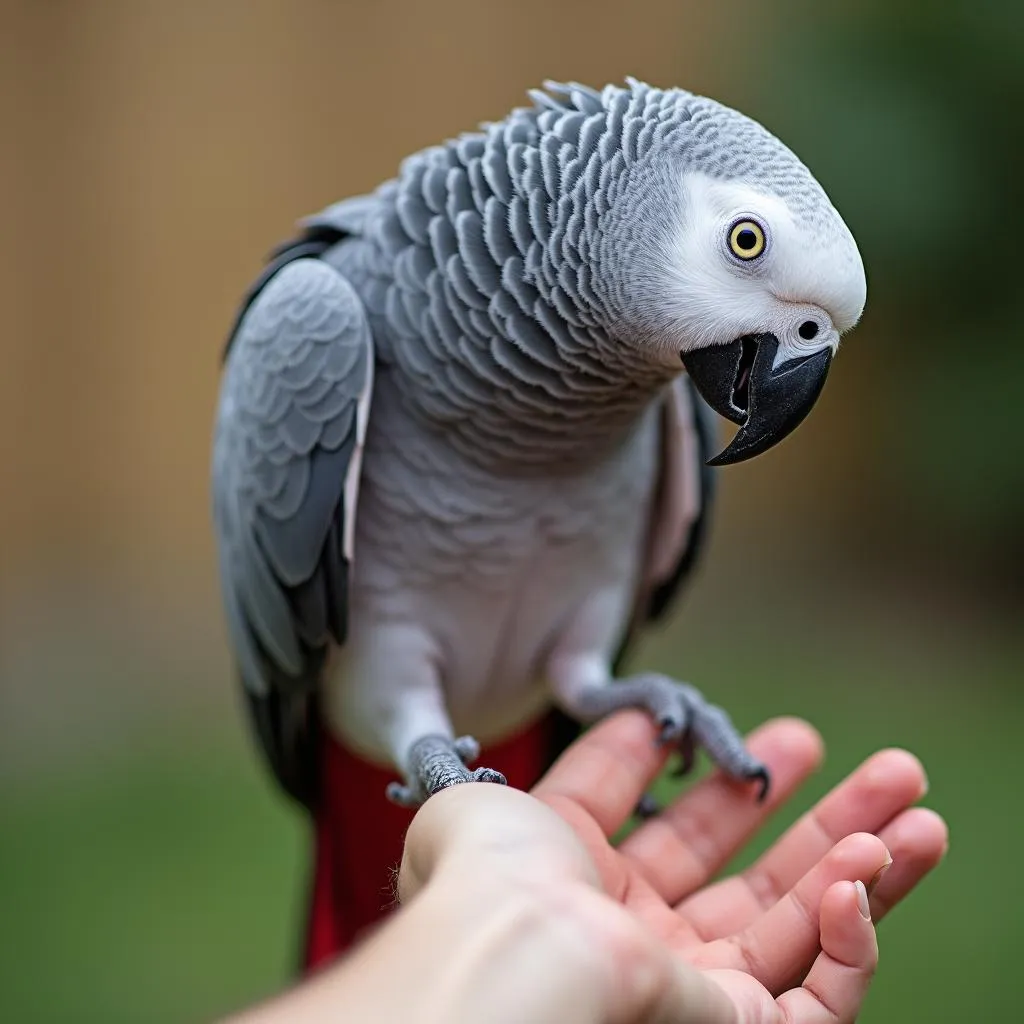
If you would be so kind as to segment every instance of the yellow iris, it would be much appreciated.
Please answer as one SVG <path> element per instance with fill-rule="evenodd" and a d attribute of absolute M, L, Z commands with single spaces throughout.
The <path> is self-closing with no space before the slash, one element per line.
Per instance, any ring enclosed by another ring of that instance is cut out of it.
<path fill-rule="evenodd" d="M 732 228 L 729 235 L 729 245 L 733 254 L 740 259 L 749 260 L 757 258 L 764 250 L 766 244 L 764 231 L 759 224 L 751 220 L 743 220 L 736 223 Z"/>

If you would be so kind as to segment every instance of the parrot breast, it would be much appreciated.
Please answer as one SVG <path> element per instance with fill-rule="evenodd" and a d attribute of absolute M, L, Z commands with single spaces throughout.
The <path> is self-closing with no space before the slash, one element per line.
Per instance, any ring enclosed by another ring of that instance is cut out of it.
<path fill-rule="evenodd" d="M 620 612 L 615 618 L 625 628 L 635 596 L 655 479 L 658 442 L 656 408 L 643 417 L 614 456 L 584 473 L 542 478 L 502 479 L 479 469 L 434 435 L 406 433 L 398 408 L 380 417 L 388 429 L 369 427 L 357 526 L 350 641 L 339 655 L 328 685 L 332 722 L 341 739 L 366 755 L 386 760 L 388 751 L 365 749 L 381 688 L 392 685 L 385 666 L 374 664 L 375 635 L 397 621 L 415 623 L 437 648 L 447 709 L 457 730 L 470 733 L 485 744 L 522 724 L 551 702 L 541 671 L 551 641 L 587 598 L 601 590 Z M 378 380 L 384 409 L 399 401 L 397 392 Z M 620 638 L 610 634 L 605 641 L 613 652 Z M 394 643 L 380 644 L 394 660 Z"/>

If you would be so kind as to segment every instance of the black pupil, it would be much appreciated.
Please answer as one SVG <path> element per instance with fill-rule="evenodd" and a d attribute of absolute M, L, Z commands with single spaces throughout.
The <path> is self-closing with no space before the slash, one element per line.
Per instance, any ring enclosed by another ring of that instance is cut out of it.
<path fill-rule="evenodd" d="M 749 251 L 755 248 L 757 244 L 757 236 L 753 230 L 747 228 L 741 230 L 736 237 L 737 246 L 744 251 Z"/>
<path fill-rule="evenodd" d="M 805 340 L 810 340 L 814 338 L 818 332 L 818 325 L 813 321 L 808 320 L 802 323 L 798 330 L 800 337 Z"/>

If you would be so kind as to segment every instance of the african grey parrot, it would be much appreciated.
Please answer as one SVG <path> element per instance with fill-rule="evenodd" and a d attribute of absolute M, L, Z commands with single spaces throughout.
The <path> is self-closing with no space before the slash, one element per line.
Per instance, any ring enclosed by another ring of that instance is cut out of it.
<path fill-rule="evenodd" d="M 578 724 L 627 706 L 645 708 L 689 761 L 699 745 L 728 776 L 768 784 L 766 768 L 750 755 L 729 718 L 690 685 L 653 673 L 614 678 L 628 639 L 668 607 L 698 555 L 713 485 L 710 467 L 755 457 L 794 430 L 817 400 L 841 335 L 856 324 L 865 305 L 866 277 L 854 238 L 819 184 L 791 151 L 756 122 L 708 98 L 627 79 L 624 87 L 549 84 L 502 120 L 412 155 L 372 194 L 343 200 L 304 221 L 299 236 L 276 250 L 242 305 L 227 345 L 213 449 L 214 519 L 227 626 L 255 729 L 279 782 L 316 817 L 318 853 L 307 962 L 333 953 L 381 909 L 388 864 L 396 861 L 408 810 L 442 787 L 476 779 L 529 787 Z M 718 455 L 709 408 L 741 426 L 731 443 Z"/>

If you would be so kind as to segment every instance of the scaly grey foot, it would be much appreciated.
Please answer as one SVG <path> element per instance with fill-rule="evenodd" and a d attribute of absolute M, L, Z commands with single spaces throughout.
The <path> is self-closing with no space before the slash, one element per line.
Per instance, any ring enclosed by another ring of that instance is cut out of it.
<path fill-rule="evenodd" d="M 439 735 L 428 735 L 416 741 L 409 752 L 409 772 L 405 785 L 395 782 L 388 785 L 386 792 L 388 799 L 401 806 L 414 808 L 419 806 L 430 796 L 453 785 L 469 782 L 488 782 L 506 785 L 506 779 L 500 772 L 481 767 L 471 771 L 465 766 L 479 756 L 479 744 L 469 735 L 452 740 Z"/>
<path fill-rule="evenodd" d="M 659 726 L 659 744 L 675 743 L 680 751 L 682 760 L 677 775 L 684 775 L 692 769 L 697 745 L 703 747 L 713 762 L 728 776 L 741 781 L 759 781 L 758 802 L 763 801 L 769 789 L 770 777 L 767 768 L 749 753 L 740 734 L 724 710 L 708 702 L 695 687 L 656 673 L 643 673 L 615 681 L 606 685 L 584 687 L 573 695 L 573 712 L 589 720 L 595 720 L 627 707 L 637 707 L 649 711 Z M 638 811 L 649 814 L 654 808 L 647 801 Z"/>

